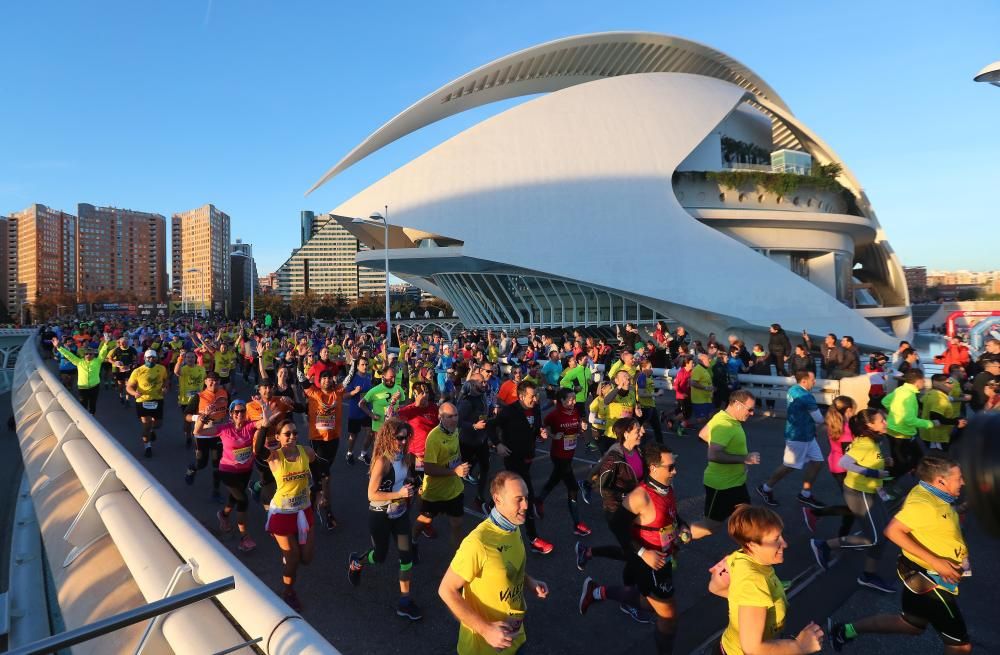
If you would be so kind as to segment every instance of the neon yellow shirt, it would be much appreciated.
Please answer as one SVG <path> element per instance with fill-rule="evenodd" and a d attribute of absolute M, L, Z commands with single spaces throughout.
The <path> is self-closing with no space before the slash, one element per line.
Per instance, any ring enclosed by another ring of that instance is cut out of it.
<path fill-rule="evenodd" d="M 690 391 L 692 404 L 704 404 L 712 402 L 712 391 L 705 391 L 694 386 L 695 382 L 705 387 L 710 387 L 712 384 L 712 378 L 711 371 L 699 363 L 693 369 L 691 373 L 691 383 Z"/>
<path fill-rule="evenodd" d="M 758 563 L 743 551 L 736 551 L 727 557 L 727 566 L 730 576 L 730 582 L 728 594 L 728 608 L 729 622 L 722 638 L 722 645 L 727 655 L 744 655 L 739 638 L 739 607 L 761 607 L 767 610 L 762 640 L 767 641 L 781 637 L 787 610 L 787 602 L 783 586 L 771 566 Z"/>
<path fill-rule="evenodd" d="M 221 377 L 228 377 L 235 367 L 236 354 L 235 351 L 230 350 L 224 353 L 220 351 L 215 351 L 214 356 L 215 372 Z"/>
<path fill-rule="evenodd" d="M 705 428 L 708 432 L 711 444 L 720 445 L 726 454 L 746 456 L 748 452 L 745 432 L 741 422 L 724 411 L 719 411 L 710 419 Z M 747 478 L 746 467 L 744 463 L 727 464 L 709 461 L 704 472 L 703 482 L 705 486 L 720 490 L 732 488 L 745 484 Z"/>
<path fill-rule="evenodd" d="M 526 641 L 523 620 L 526 610 L 524 595 L 526 557 L 520 530 L 504 531 L 488 518 L 483 521 L 463 540 L 449 567 L 467 583 L 463 593 L 466 602 L 481 616 L 490 622 L 502 620 L 517 620 L 520 625 L 510 647 L 498 652 L 502 654 L 514 654 Z M 495 655 L 499 653 L 468 626 L 461 624 L 456 652 L 461 655 Z"/>
<path fill-rule="evenodd" d="M 428 432 L 425 448 L 424 462 L 453 468 L 461 462 L 458 434 L 457 430 L 449 435 L 438 426 Z M 429 501 L 444 501 L 453 499 L 464 492 L 464 485 L 462 479 L 455 475 L 437 476 L 425 474 L 421 494 L 422 499 Z"/>
<path fill-rule="evenodd" d="M 182 366 L 178 377 L 179 381 L 178 386 L 178 400 L 180 404 L 184 405 L 188 403 L 196 394 L 202 390 L 204 381 L 206 374 L 204 367 L 197 365 L 192 366 Z"/>
<path fill-rule="evenodd" d="M 876 470 L 883 470 L 885 466 L 883 455 L 877 442 L 869 437 L 861 436 L 855 436 L 845 453 L 850 455 L 860 466 Z M 881 479 L 866 476 L 847 470 L 843 485 L 860 492 L 869 493 L 876 493 L 878 489 L 882 487 L 883 483 Z"/>
<path fill-rule="evenodd" d="M 967 547 L 961 532 L 958 514 L 953 506 L 933 494 L 918 484 L 908 494 L 900 511 L 894 517 L 911 530 L 911 536 L 931 552 L 960 565 L 968 555 Z M 903 549 L 903 555 L 921 567 L 930 568 L 929 564 Z"/>
<path fill-rule="evenodd" d="M 167 378 L 167 372 L 165 367 L 159 363 L 151 367 L 143 365 L 133 370 L 128 380 L 128 384 L 135 384 L 139 394 L 135 401 L 142 402 L 156 400 L 162 400 L 164 396 L 163 389 L 164 384 Z"/>

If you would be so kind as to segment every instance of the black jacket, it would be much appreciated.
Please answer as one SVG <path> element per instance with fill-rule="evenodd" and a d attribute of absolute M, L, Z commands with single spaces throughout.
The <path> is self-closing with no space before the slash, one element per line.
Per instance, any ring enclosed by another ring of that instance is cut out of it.
<path fill-rule="evenodd" d="M 614 514 L 622 504 L 624 496 L 632 491 L 638 485 L 642 478 L 636 477 L 635 472 L 626 460 L 624 448 L 620 443 L 613 444 L 601 460 L 598 481 L 604 511 L 610 514 Z M 645 463 L 642 467 L 644 478 L 645 476 Z"/>
<path fill-rule="evenodd" d="M 469 394 L 463 397 L 457 404 L 459 437 L 460 443 L 479 445 L 487 439 L 487 429 L 477 430 L 472 426 L 479 421 L 481 417 L 487 417 L 488 415 L 484 394 L 474 395 Z"/>
<path fill-rule="evenodd" d="M 770 334 L 768 344 L 768 352 L 777 357 L 780 363 L 782 358 L 791 354 L 792 350 L 790 342 L 786 334 L 783 329 L 779 329 L 777 332 Z"/>
<path fill-rule="evenodd" d="M 490 426 L 493 436 L 494 443 L 500 443 L 506 446 L 511 452 L 510 457 L 526 459 L 534 458 L 536 439 L 539 435 L 542 421 L 540 408 L 536 405 L 532 410 L 525 410 L 519 402 L 515 402 L 503 408 Z"/>

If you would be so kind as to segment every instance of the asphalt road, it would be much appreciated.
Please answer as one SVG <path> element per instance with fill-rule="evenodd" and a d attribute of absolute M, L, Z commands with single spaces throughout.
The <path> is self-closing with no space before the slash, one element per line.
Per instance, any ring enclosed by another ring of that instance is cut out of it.
<path fill-rule="evenodd" d="M 332 532 L 319 528 L 315 561 L 301 570 L 297 590 L 304 605 L 303 615 L 343 653 L 453 653 L 458 627 L 437 595 L 437 586 L 451 558 L 445 521 L 437 520 L 438 539 L 421 541 L 420 564 L 413 569 L 413 598 L 424 610 L 424 620 L 415 623 L 396 616 L 394 609 L 398 594 L 394 550 L 384 565 L 366 568 L 360 588 L 350 586 L 346 576 L 348 553 L 368 548 L 365 467 L 346 465 L 342 457 L 333 467 L 333 507 L 340 526 Z M 538 523 L 540 534 L 556 545 L 549 556 L 528 553 L 528 572 L 550 584 L 548 600 L 530 599 L 526 628 L 532 655 L 593 652 L 608 654 L 654 652 L 652 626 L 637 624 L 620 612 L 616 603 L 595 604 L 585 617 L 578 614 L 577 603 L 585 575 L 613 585 L 620 581 L 621 563 L 594 559 L 583 574 L 574 565 L 572 524 L 561 487 L 557 487 L 546 503 L 546 518 Z M 789 547 L 778 575 L 793 582 L 787 631 L 795 633 L 810 620 L 861 616 L 880 611 L 898 612 L 898 595 L 887 595 L 861 588 L 855 583 L 861 557 L 847 555 L 827 572 L 819 572 L 808 546 L 808 534 L 795 499 L 799 480 L 793 474 L 776 490 Z M 221 506 L 210 499 L 211 476 L 202 470 L 192 487 L 182 481 L 192 451 L 184 445 L 176 399 L 169 398 L 153 459 L 143 459 L 134 407 L 121 407 L 113 391 L 101 391 L 97 417 L 226 547 L 236 551 L 236 536 L 219 534 L 215 513 Z M 707 593 L 708 568 L 735 548 L 725 535 L 713 535 L 683 549 L 675 576 L 680 619 L 676 653 L 710 652 L 726 622 L 726 602 Z M 960 604 L 971 626 L 978 652 L 1000 652 L 1000 635 L 988 589 L 1000 582 L 997 541 L 985 537 L 970 518 L 965 525 L 975 575 L 964 585 Z M 678 455 L 677 489 L 681 514 L 690 522 L 702 516 L 705 446 L 694 436 L 678 437 L 668 433 L 667 441 Z M 264 531 L 264 511 L 251 505 L 250 532 L 259 545 L 256 551 L 238 557 L 273 590 L 280 591 L 280 554 L 272 539 Z M 762 452 L 762 464 L 750 471 L 751 486 L 765 479 L 781 460 L 783 419 L 760 417 L 746 425 L 751 449 Z M 941 653 L 940 641 L 932 634 L 916 639 L 897 637 L 868 638 L 851 650 L 867 653 Z M 596 502 L 593 506 L 581 505 L 583 519 L 594 530 L 587 543 L 614 543 Z M 831 503 L 840 501 L 832 477 L 823 473 L 817 485 L 817 497 Z M 536 490 L 549 474 L 548 456 L 541 452 L 532 469 Z M 890 580 L 897 550 L 890 546 L 883 556 L 883 576 Z M 575 465 L 579 475 L 589 467 L 595 455 L 584 449 Z M 467 533 L 483 516 L 470 506 L 463 528 Z M 824 537 L 835 534 L 837 518 L 818 528 Z M 465 497 L 471 506 L 475 490 L 467 489 Z M 236 396 L 248 397 L 243 383 Z"/>

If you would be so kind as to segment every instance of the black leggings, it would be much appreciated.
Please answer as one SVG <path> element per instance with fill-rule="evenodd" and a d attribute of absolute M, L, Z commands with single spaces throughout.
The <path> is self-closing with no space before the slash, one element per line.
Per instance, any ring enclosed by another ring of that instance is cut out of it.
<path fill-rule="evenodd" d="M 923 451 L 919 441 L 915 438 L 898 438 L 890 436 L 888 439 L 890 448 L 890 452 L 893 459 L 893 465 L 887 468 L 892 476 L 897 479 L 915 470 L 916 467 L 923 455 Z"/>
<path fill-rule="evenodd" d="M 572 500 L 576 500 L 579 488 L 573 470 L 573 459 L 560 459 L 552 458 L 551 461 L 553 466 L 549 477 L 539 495 L 540 499 L 544 500 L 559 483 L 561 480 L 567 491 L 568 497 Z"/>
<path fill-rule="evenodd" d="M 655 440 L 659 443 L 663 443 L 663 434 L 660 416 L 655 406 L 653 407 L 642 407 L 642 425 L 651 424 Z"/>
<path fill-rule="evenodd" d="M 620 545 L 604 545 L 602 546 L 595 546 L 591 547 L 591 553 L 593 557 L 599 557 L 621 561 L 626 561 L 626 554 Z M 611 524 L 614 513 L 605 510 L 604 513 L 606 522 L 609 528 L 611 528 Z"/>
<path fill-rule="evenodd" d="M 93 415 L 96 411 L 98 396 L 100 389 L 100 384 L 89 388 L 78 388 L 79 399 L 84 408 Z"/>
<path fill-rule="evenodd" d="M 390 537 L 395 536 L 401 571 L 407 571 L 412 562 L 412 551 L 410 537 L 410 523 L 408 511 L 396 518 L 389 518 L 386 512 L 369 510 L 369 527 L 372 545 L 370 553 L 370 562 L 366 561 L 365 563 L 382 563 L 386 558 L 389 547 Z"/>
<path fill-rule="evenodd" d="M 472 444 L 460 443 L 460 450 L 462 460 L 470 464 L 470 470 L 474 467 L 478 466 L 477 498 L 484 500 L 488 499 L 487 487 L 490 465 L 490 452 L 487 442 L 477 444 Z"/>
<path fill-rule="evenodd" d="M 204 469 L 208 464 L 211 455 L 211 460 L 213 472 L 213 488 L 219 489 L 220 480 L 218 466 L 221 459 L 222 449 L 221 440 L 217 437 L 203 437 L 195 439 L 195 460 L 191 467 L 192 470 L 196 471 Z"/>
<path fill-rule="evenodd" d="M 235 508 L 237 512 L 244 512 L 248 509 L 249 499 L 247 493 L 247 487 L 252 474 L 252 470 L 244 472 L 234 472 L 222 471 L 218 472 L 218 479 L 227 487 L 229 495 L 226 505 L 227 508 Z"/>
<path fill-rule="evenodd" d="M 838 537 L 844 537 L 850 534 L 850 530 L 854 522 L 854 512 L 846 505 L 837 505 L 816 509 L 809 510 L 817 517 L 841 516 L 841 525 L 838 531 Z M 847 473 L 832 473 L 843 492 L 844 487 L 843 483 Z"/>

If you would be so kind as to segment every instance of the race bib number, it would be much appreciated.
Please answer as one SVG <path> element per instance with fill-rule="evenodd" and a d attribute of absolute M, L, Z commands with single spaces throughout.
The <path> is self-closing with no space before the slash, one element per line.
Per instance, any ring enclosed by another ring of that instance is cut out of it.
<path fill-rule="evenodd" d="M 332 431 L 336 429 L 336 418 L 334 415 L 326 414 L 321 414 L 316 416 L 315 426 L 317 430 L 324 431 Z"/>
<path fill-rule="evenodd" d="M 627 409 L 622 409 L 621 412 L 620 418 L 631 418 L 633 415 L 633 410 L 630 408 L 625 408 Z"/>
<path fill-rule="evenodd" d="M 142 403 L 142 407 L 147 410 L 156 410 L 158 407 L 158 401 L 145 401 Z"/>
<path fill-rule="evenodd" d="M 400 517 L 405 513 L 407 506 L 405 501 L 398 500 L 390 502 L 386 510 L 387 516 L 388 518 L 393 519 Z"/>
<path fill-rule="evenodd" d="M 233 451 L 233 459 L 238 464 L 245 464 L 249 462 L 253 455 L 252 448 L 248 447 L 235 449 Z"/>
<path fill-rule="evenodd" d="M 307 488 L 303 492 L 293 496 L 287 497 L 282 500 L 281 508 L 285 510 L 298 510 L 303 509 L 307 506 L 309 498 L 309 493 Z"/>
<path fill-rule="evenodd" d="M 415 456 L 414 461 L 414 467 L 416 471 L 424 471 L 424 458 Z"/>
<path fill-rule="evenodd" d="M 563 438 L 563 446 L 564 450 L 575 450 L 577 443 L 577 435 L 565 435 Z"/>

